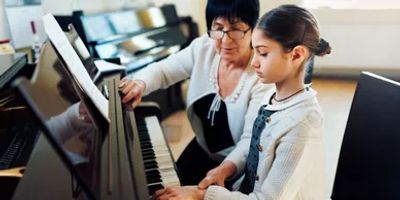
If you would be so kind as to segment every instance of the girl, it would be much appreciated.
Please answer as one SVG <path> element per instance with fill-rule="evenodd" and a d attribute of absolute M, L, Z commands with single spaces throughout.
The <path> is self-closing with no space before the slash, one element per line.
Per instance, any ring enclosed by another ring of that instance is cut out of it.
<path fill-rule="evenodd" d="M 236 148 L 230 153 L 221 165 L 209 171 L 207 175 L 197 187 L 167 188 L 156 193 L 156 198 L 161 199 L 270 199 L 278 200 L 299 199 L 323 199 L 325 195 L 324 151 L 321 132 L 322 124 L 322 116 L 315 91 L 303 84 L 305 65 L 313 55 L 322 56 L 330 52 L 330 45 L 320 37 L 316 19 L 309 11 L 294 5 L 284 5 L 272 10 L 264 15 L 259 21 L 252 35 L 252 44 L 255 52 L 252 62 L 258 77 L 264 83 L 275 83 L 275 88 L 268 92 L 262 102 L 258 116 L 254 123 L 252 133 L 245 132 Z M 222 187 L 225 179 L 237 175 L 244 175 L 236 183 L 233 188 L 237 190 L 232 192 Z"/>

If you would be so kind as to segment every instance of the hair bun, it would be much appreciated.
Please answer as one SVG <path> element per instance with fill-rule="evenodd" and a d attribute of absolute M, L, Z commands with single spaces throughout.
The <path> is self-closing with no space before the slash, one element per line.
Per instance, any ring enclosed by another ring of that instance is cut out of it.
<path fill-rule="evenodd" d="M 327 54 L 330 54 L 331 53 L 331 49 L 330 45 L 327 41 L 322 38 L 321 38 L 318 45 L 317 49 L 315 53 L 315 55 L 319 56 L 323 56 Z"/>

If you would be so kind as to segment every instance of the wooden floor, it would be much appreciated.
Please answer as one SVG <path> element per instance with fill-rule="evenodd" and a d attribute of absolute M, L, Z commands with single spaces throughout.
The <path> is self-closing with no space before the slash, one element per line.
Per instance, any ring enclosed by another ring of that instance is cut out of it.
<path fill-rule="evenodd" d="M 352 80 L 328 79 L 313 79 L 313 87 L 318 93 L 318 99 L 323 110 L 324 118 L 324 124 L 323 131 L 326 149 L 327 151 L 327 164 L 328 188 L 330 192 L 333 182 L 341 143 L 347 120 L 356 86 L 356 81 Z M 162 122 L 166 136 L 167 136 L 174 158 L 178 158 L 184 148 L 193 138 L 193 133 L 187 119 L 185 111 L 179 111 L 172 115 Z"/>
<path fill-rule="evenodd" d="M 313 87 L 318 93 L 318 99 L 323 110 L 324 118 L 323 133 L 326 150 L 327 172 L 327 191 L 331 193 L 339 155 L 342 140 L 347 121 L 348 116 L 350 109 L 356 86 L 356 81 L 344 80 L 318 79 L 313 81 Z"/>
<path fill-rule="evenodd" d="M 176 160 L 180 155 L 188 143 L 193 139 L 194 135 L 188 120 L 187 115 L 185 110 L 183 110 L 173 114 L 163 121 L 162 124 L 163 130 L 169 143 L 173 156 Z"/>

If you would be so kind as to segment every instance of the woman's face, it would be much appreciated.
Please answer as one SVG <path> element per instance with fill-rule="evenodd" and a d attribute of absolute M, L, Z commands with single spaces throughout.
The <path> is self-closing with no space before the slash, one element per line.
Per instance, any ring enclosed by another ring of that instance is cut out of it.
<path fill-rule="evenodd" d="M 252 45 L 254 49 L 254 54 L 253 59 L 251 64 L 255 69 L 257 75 L 261 82 L 266 83 L 275 83 L 282 82 L 289 78 L 294 71 L 295 70 L 291 62 L 291 53 L 286 53 L 283 49 L 281 45 L 276 41 L 267 37 L 263 32 L 263 31 L 256 28 L 253 32 L 252 37 Z"/>
<path fill-rule="evenodd" d="M 218 39 L 214 39 L 216 45 L 216 49 L 219 54 L 221 58 L 227 61 L 236 61 L 242 59 L 247 56 L 251 49 L 250 45 L 251 39 L 251 31 L 249 26 L 245 23 L 239 20 L 232 22 L 225 18 L 219 17 L 214 20 L 212 24 L 211 30 L 213 31 L 217 30 L 222 31 L 241 31 L 244 33 L 244 37 L 240 39 L 233 39 L 227 35 L 229 34 L 232 35 L 236 33 L 224 33 L 222 38 Z"/>

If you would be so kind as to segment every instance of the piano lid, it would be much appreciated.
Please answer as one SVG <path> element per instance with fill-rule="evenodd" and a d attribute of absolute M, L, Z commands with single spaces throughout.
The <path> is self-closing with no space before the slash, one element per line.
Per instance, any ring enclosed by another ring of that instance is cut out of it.
<path fill-rule="evenodd" d="M 0 55 L 0 89 L 2 89 L 7 83 L 11 81 L 11 79 L 15 78 L 15 75 L 26 65 L 27 61 L 26 54 L 24 53 L 15 53 L 17 54 Z"/>

